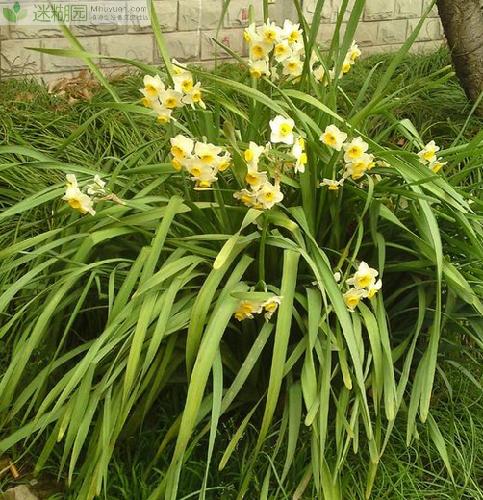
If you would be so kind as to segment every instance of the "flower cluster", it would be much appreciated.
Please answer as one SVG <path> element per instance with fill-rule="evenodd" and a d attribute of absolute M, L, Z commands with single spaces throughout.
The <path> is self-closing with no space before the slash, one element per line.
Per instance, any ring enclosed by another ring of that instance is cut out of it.
<path fill-rule="evenodd" d="M 281 302 L 282 297 L 278 296 L 274 296 L 263 302 L 248 300 L 241 300 L 238 307 L 235 312 L 235 317 L 238 321 L 242 321 L 245 319 L 253 319 L 255 314 L 259 314 L 263 312 L 266 320 L 268 321 L 276 311 Z"/>
<path fill-rule="evenodd" d="M 315 50 L 312 54 L 310 61 L 310 68 L 316 80 L 327 85 L 329 81 L 334 79 L 335 73 L 335 68 L 330 69 L 326 74 L 324 67 L 320 62 Z M 361 55 L 361 51 L 355 41 L 353 41 L 344 59 L 341 71 L 338 78 L 342 78 L 344 74 L 348 73 L 357 60 Z"/>
<path fill-rule="evenodd" d="M 259 171 L 259 165 L 260 157 L 270 149 L 270 145 L 266 146 L 258 146 L 255 142 L 251 141 L 248 148 L 244 152 L 244 157 L 247 167 L 247 172 L 245 178 L 248 188 L 235 193 L 234 197 L 240 200 L 246 206 L 258 209 L 269 209 L 284 199 L 280 188 L 279 178 L 275 178 L 274 183 L 270 182 L 267 171 Z"/>
<path fill-rule="evenodd" d="M 150 108 L 155 112 L 160 123 L 165 124 L 171 121 L 173 112 L 176 108 L 180 108 L 188 104 L 194 108 L 196 104 L 205 110 L 206 106 L 202 98 L 202 91 L 200 82 L 195 83 L 191 72 L 187 70 L 185 66 L 180 65 L 174 58 L 173 61 L 172 70 L 173 76 L 174 88 L 167 87 L 158 75 L 153 76 L 145 75 L 143 81 L 144 87 L 139 90 L 143 96 L 141 101 L 144 106 Z"/>
<path fill-rule="evenodd" d="M 350 177 L 354 180 L 360 179 L 368 171 L 374 167 L 375 163 L 373 154 L 368 153 L 369 145 L 360 137 L 356 137 L 346 142 L 347 134 L 334 125 L 328 125 L 319 139 L 329 147 L 337 151 L 345 150 L 343 158 L 345 163 L 342 179 L 338 180 L 324 179 L 321 183 L 322 186 L 326 186 L 332 190 L 337 190 L 343 183 L 345 178 Z"/>
<path fill-rule="evenodd" d="M 436 173 L 447 163 L 441 161 L 442 159 L 437 157 L 437 153 L 440 149 L 440 147 L 436 145 L 434 140 L 432 140 L 424 146 L 422 150 L 418 152 L 419 160 L 423 164 L 428 166 L 432 171 L 432 172 Z"/>
<path fill-rule="evenodd" d="M 172 156 L 171 162 L 174 168 L 179 171 L 183 169 L 188 172 L 195 183 L 195 189 L 209 189 L 217 179 L 217 173 L 222 172 L 229 168 L 231 161 L 231 155 L 221 147 L 210 143 L 195 141 L 188 137 L 181 135 L 175 137 L 170 139 L 171 147 L 170 151 Z"/>
<path fill-rule="evenodd" d="M 92 182 L 86 187 L 86 193 L 80 190 L 77 179 L 74 174 L 66 174 L 66 186 L 65 193 L 62 199 L 67 202 L 70 207 L 78 211 L 82 214 L 88 213 L 95 216 L 94 203 L 101 198 L 106 196 L 105 182 L 101 180 L 99 176 L 95 175 Z"/>
<path fill-rule="evenodd" d="M 254 22 L 244 30 L 244 38 L 249 47 L 249 67 L 250 73 L 253 77 L 258 78 L 265 76 L 271 76 L 274 81 L 282 76 L 297 78 L 302 74 L 303 68 L 304 45 L 302 35 L 302 31 L 299 24 L 294 24 L 288 20 L 284 21 L 283 27 L 279 27 L 268 19 L 266 23 L 257 27 Z"/>
<path fill-rule="evenodd" d="M 367 263 L 362 261 L 359 265 L 357 270 L 351 278 L 347 279 L 345 283 L 350 287 L 343 295 L 345 303 L 349 311 L 353 312 L 359 303 L 361 299 L 366 298 L 372 299 L 378 291 L 382 288 L 382 283 L 381 279 L 376 281 L 376 277 L 379 275 L 378 271 L 370 267 Z M 340 273 L 336 273 L 335 277 L 336 281 L 340 281 Z"/>
<path fill-rule="evenodd" d="M 272 145 L 280 145 L 280 147 L 292 146 L 290 153 L 293 158 L 291 163 L 294 172 L 304 172 L 307 161 L 307 155 L 305 151 L 305 143 L 304 138 L 294 135 L 294 120 L 277 114 L 269 123 L 271 132 L 270 141 L 266 146 L 261 146 L 252 141 L 249 144 L 243 155 L 247 168 L 245 179 L 248 185 L 248 189 L 244 189 L 234 194 L 235 198 L 241 200 L 246 206 L 259 209 L 269 209 L 283 200 L 283 194 L 280 189 L 280 166 L 278 165 L 274 174 L 274 183 L 270 182 L 267 171 L 259 170 L 259 163 L 262 155 L 269 160 L 268 154 L 272 149 Z"/>

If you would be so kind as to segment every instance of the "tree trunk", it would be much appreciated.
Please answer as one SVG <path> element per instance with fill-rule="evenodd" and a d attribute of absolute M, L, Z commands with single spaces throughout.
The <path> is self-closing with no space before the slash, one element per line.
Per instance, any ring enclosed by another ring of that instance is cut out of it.
<path fill-rule="evenodd" d="M 483 90 L 483 13 L 480 0 L 437 0 L 437 6 L 451 54 L 453 63 L 456 73 L 465 92 L 469 99 L 475 102 Z M 483 104 L 481 101 L 478 110 L 478 114 L 483 115 Z"/>

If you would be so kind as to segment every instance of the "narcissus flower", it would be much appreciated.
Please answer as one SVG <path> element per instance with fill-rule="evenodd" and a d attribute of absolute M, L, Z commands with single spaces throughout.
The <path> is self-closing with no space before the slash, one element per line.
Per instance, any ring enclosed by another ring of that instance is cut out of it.
<path fill-rule="evenodd" d="M 333 125 L 328 125 L 325 130 L 323 134 L 320 136 L 320 140 L 325 144 L 337 151 L 341 151 L 343 145 L 346 138 L 347 138 L 347 134 L 341 131 L 337 126 Z"/>
<path fill-rule="evenodd" d="M 265 146 L 259 146 L 254 142 L 250 140 L 249 147 L 244 152 L 244 158 L 249 168 L 253 169 L 257 168 L 260 156 L 264 153 L 266 149 Z"/>
<path fill-rule="evenodd" d="M 281 202 L 283 199 L 283 194 L 280 190 L 280 186 L 277 182 L 273 185 L 269 182 L 264 183 L 257 192 L 257 201 L 261 204 L 264 209 L 269 209 L 273 207 L 277 203 Z"/>
<path fill-rule="evenodd" d="M 67 202 L 70 207 L 78 211 L 82 214 L 88 213 L 92 215 L 96 213 L 93 207 L 93 200 L 86 194 L 81 191 L 78 186 L 76 178 L 74 174 L 68 174 L 66 177 L 66 186 L 65 193 L 62 199 Z"/>
<path fill-rule="evenodd" d="M 272 316 L 276 311 L 281 303 L 282 299 L 282 297 L 278 296 L 273 296 L 265 302 L 263 304 L 263 308 L 265 312 L 264 316 L 267 321 L 271 319 Z"/>
<path fill-rule="evenodd" d="M 362 53 L 358 46 L 358 44 L 354 41 L 353 40 L 351 47 L 350 47 L 346 57 L 353 62 L 354 62 L 360 57 Z"/>
<path fill-rule="evenodd" d="M 300 28 L 300 24 L 294 24 L 289 20 L 285 20 L 283 25 L 282 32 L 282 36 L 287 39 L 290 44 L 302 44 L 302 31 Z"/>
<path fill-rule="evenodd" d="M 293 119 L 284 117 L 278 114 L 274 119 L 269 122 L 271 130 L 271 136 L 270 141 L 273 143 L 284 143 L 290 145 L 292 145 L 294 141 L 294 137 L 293 133 L 294 123 Z"/>
<path fill-rule="evenodd" d="M 328 187 L 329 190 L 333 190 L 335 191 L 339 190 L 342 186 L 344 182 L 343 178 L 339 180 L 334 180 L 326 178 L 324 178 L 320 184 L 320 186 L 324 186 Z"/>
<path fill-rule="evenodd" d="M 305 151 L 305 143 L 304 138 L 300 137 L 295 140 L 291 153 L 295 157 L 296 161 L 294 168 L 294 171 L 303 173 L 305 170 L 305 166 L 308 160 L 307 155 Z"/>
<path fill-rule="evenodd" d="M 175 90 L 179 92 L 185 93 L 189 93 L 192 89 L 194 85 L 192 74 L 188 71 L 184 71 L 173 76 L 174 86 Z"/>
<path fill-rule="evenodd" d="M 268 21 L 256 30 L 264 43 L 273 45 L 276 41 L 280 39 L 280 35 L 282 34 L 281 29 L 273 22 L 268 19 L 266 20 Z"/>
<path fill-rule="evenodd" d="M 254 41 L 258 38 L 258 36 L 255 23 L 251 23 L 247 28 L 245 28 L 243 35 L 244 40 L 248 43 L 250 43 Z"/>
<path fill-rule="evenodd" d="M 252 208 L 262 208 L 260 204 L 257 200 L 257 195 L 256 191 L 251 191 L 247 189 L 243 189 L 233 194 L 233 197 L 240 200 L 245 206 Z"/>
<path fill-rule="evenodd" d="M 292 50 L 287 40 L 285 40 L 276 44 L 274 48 L 274 57 L 277 62 L 282 62 L 289 58 L 292 54 Z"/>
<path fill-rule="evenodd" d="M 434 140 L 432 140 L 426 144 L 422 150 L 418 152 L 418 154 L 420 161 L 425 164 L 427 163 L 431 163 L 436 160 L 436 154 L 440 149 L 440 147 L 436 145 Z"/>
<path fill-rule="evenodd" d="M 269 62 L 268 59 L 262 59 L 255 61 L 249 61 L 249 71 L 251 75 L 255 78 L 259 79 L 263 76 L 270 76 Z"/>
<path fill-rule="evenodd" d="M 181 64 L 181 63 L 174 58 L 171 59 L 172 66 L 171 64 L 172 71 L 174 75 L 179 75 L 183 73 L 189 72 L 186 65 Z"/>
<path fill-rule="evenodd" d="M 364 153 L 368 150 L 369 146 L 361 137 L 356 137 L 350 142 L 343 145 L 345 153 L 344 156 L 344 161 L 348 162 L 352 162 L 362 157 Z"/>
<path fill-rule="evenodd" d="M 182 135 L 178 135 L 170 139 L 171 147 L 170 152 L 176 159 L 181 160 L 190 157 L 192 153 L 194 146 L 194 141 L 190 138 Z"/>
<path fill-rule="evenodd" d="M 182 104 L 190 104 L 193 108 L 195 104 L 199 105 L 202 109 L 206 109 L 206 105 L 202 98 L 202 94 L 201 83 L 197 82 L 182 98 Z"/>
<path fill-rule="evenodd" d="M 297 77 L 301 75 L 303 71 L 303 63 L 299 56 L 293 56 L 283 61 L 283 67 L 282 74 L 294 77 Z"/>
<path fill-rule="evenodd" d="M 172 110 L 167 109 L 162 107 L 158 108 L 160 109 L 155 109 L 155 110 L 157 114 L 156 118 L 158 122 L 162 124 L 166 124 L 170 122 L 172 117 Z"/>
<path fill-rule="evenodd" d="M 213 164 L 215 161 L 218 154 L 222 152 L 222 148 L 218 146 L 214 145 L 210 143 L 196 142 L 194 150 L 195 155 L 197 155 L 202 162 L 206 164 Z"/>
<path fill-rule="evenodd" d="M 360 289 L 355 288 L 351 288 L 343 294 L 343 298 L 345 303 L 347 307 L 350 312 L 354 312 L 359 303 L 361 299 L 367 296 L 367 291 Z"/>
<path fill-rule="evenodd" d="M 267 173 L 265 172 L 259 172 L 254 169 L 248 169 L 247 173 L 245 177 L 245 181 L 253 190 L 257 190 L 263 185 L 268 182 Z"/>
<path fill-rule="evenodd" d="M 265 43 L 261 38 L 257 38 L 252 41 L 249 50 L 249 58 L 253 61 L 255 61 L 267 58 L 273 45 Z"/>
<path fill-rule="evenodd" d="M 351 177 L 354 181 L 364 176 L 365 172 L 371 169 L 374 165 L 374 157 L 372 154 L 364 153 L 360 158 L 351 162 L 346 163 L 345 167 L 346 167 L 344 175 L 346 177 Z"/>
<path fill-rule="evenodd" d="M 171 110 L 178 107 L 182 107 L 183 103 L 182 102 L 182 98 L 183 96 L 181 92 L 176 91 L 172 89 L 168 89 L 161 92 L 159 96 L 160 101 L 163 107 L 167 109 Z"/>
<path fill-rule="evenodd" d="M 242 300 L 239 305 L 235 312 L 235 317 L 238 321 L 242 321 L 246 319 L 254 319 L 254 314 L 258 314 L 262 312 L 263 308 L 262 303 L 248 300 Z"/>
<path fill-rule="evenodd" d="M 370 267 L 366 262 L 362 261 L 359 265 L 357 270 L 354 274 L 353 277 L 347 280 L 347 284 L 355 286 L 357 288 L 367 288 L 375 283 L 375 279 L 378 275 L 378 271 Z"/>
<path fill-rule="evenodd" d="M 166 89 L 159 75 L 155 75 L 154 77 L 149 75 L 145 75 L 143 79 L 144 88 L 139 90 L 147 97 L 151 98 L 159 96 L 160 93 Z"/>
<path fill-rule="evenodd" d="M 225 154 L 221 156 L 222 157 L 218 156 L 217 157 L 214 164 L 216 168 L 219 172 L 223 172 L 229 168 L 231 164 L 231 157 L 230 153 L 226 152 L 225 153 Z"/>
<path fill-rule="evenodd" d="M 379 279 L 378 281 L 373 284 L 370 285 L 369 284 L 367 297 L 370 299 L 372 299 L 375 295 L 382 287 L 382 280 Z"/>
<path fill-rule="evenodd" d="M 443 166 L 447 164 L 447 162 L 442 162 L 441 159 L 435 159 L 433 162 L 429 163 L 428 167 L 432 170 L 433 173 L 437 173 Z"/>

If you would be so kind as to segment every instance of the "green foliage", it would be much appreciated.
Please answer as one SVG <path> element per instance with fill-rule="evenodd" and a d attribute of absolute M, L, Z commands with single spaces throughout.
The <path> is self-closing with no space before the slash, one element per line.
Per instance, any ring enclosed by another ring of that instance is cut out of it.
<path fill-rule="evenodd" d="M 235 448 L 252 425 L 258 430 L 253 446 L 246 448 L 237 490 L 240 497 L 256 485 L 263 498 L 275 483 L 283 491 L 298 459 L 292 455 L 301 445 L 312 459 L 302 476 L 317 498 L 347 498 L 342 472 L 351 471 L 350 448 L 364 458 L 367 496 L 371 492 L 380 458 L 399 426 L 399 412 L 405 416 L 407 445 L 420 435 L 417 420 L 428 421 L 429 436 L 451 475 L 451 459 L 437 418 L 430 413 L 433 380 L 446 366 L 438 356 L 441 340 L 460 335 L 479 348 L 482 344 L 481 162 L 483 158 L 483 139 L 470 116 L 455 135 L 454 124 L 429 125 L 417 108 L 428 94 L 455 91 L 452 72 L 445 66 L 407 80 L 406 53 L 415 34 L 389 64 L 320 86 L 306 70 L 299 84 L 274 85 L 271 81 L 235 81 L 226 67 L 215 73 L 195 71 L 206 88 L 208 110 L 183 110 L 179 120 L 160 129 L 149 112 L 136 103 L 140 77 L 132 77 L 117 85 L 106 81 L 77 40 L 64 28 L 73 50 L 49 52 L 85 59 L 105 89 L 87 105 L 75 104 L 70 112 L 54 116 L 42 103 L 66 106 L 47 94 L 36 96 L 43 109 L 33 113 L 30 107 L 6 101 L 1 118 L 7 141 L 0 149 L 2 198 L 0 332 L 8 358 L 0 383 L 1 451 L 19 450 L 19 443 L 33 444 L 40 437 L 46 438 L 37 463 L 38 472 L 58 452 L 58 469 L 75 485 L 78 498 L 91 498 L 108 487 L 111 458 L 122 442 L 137 434 L 169 394 L 181 394 L 185 405 L 178 415 L 169 415 L 153 465 L 163 463 L 152 498 L 176 498 L 184 484 L 190 457 L 207 435 L 206 468 L 199 476 L 200 497 L 210 497 L 210 465 L 222 468 L 236 458 Z M 246 172 L 241 153 L 251 139 L 263 144 L 269 137 L 268 121 L 277 113 L 293 116 L 298 131 L 305 136 L 310 163 L 300 177 L 282 177 L 284 202 L 269 211 L 248 210 L 232 198 Z M 181 132 L 232 149 L 234 164 L 212 192 L 193 192 L 191 181 L 169 165 L 169 139 Z M 348 181 L 337 194 L 317 187 L 323 177 L 332 177 L 339 156 L 322 147 L 318 137 L 330 122 L 365 139 L 377 157 L 391 165 L 375 167 L 362 183 Z M 332 272 L 340 269 L 345 276 L 362 259 L 378 269 L 384 280 L 384 291 L 349 314 Z M 97 172 L 108 181 L 108 188 L 125 203 L 98 202 L 95 216 L 81 216 L 62 202 L 64 174 L 75 173 L 83 186 Z M 232 317 L 242 297 L 255 300 L 260 292 L 282 295 L 281 307 L 269 323 L 260 317 L 239 322 Z M 426 141 L 439 138 L 446 167 L 438 176 L 419 163 L 415 153 Z M 336 68 L 341 67 L 364 3 L 357 0 L 345 32 L 334 38 L 331 51 Z M 238 430 L 218 457 L 218 429 L 229 414 Z M 169 74 L 170 66 L 162 34 L 154 21 L 156 37 Z M 314 29 L 308 35 L 308 48 L 317 37 Z M 457 359 L 454 363 L 464 373 L 464 365 Z"/>

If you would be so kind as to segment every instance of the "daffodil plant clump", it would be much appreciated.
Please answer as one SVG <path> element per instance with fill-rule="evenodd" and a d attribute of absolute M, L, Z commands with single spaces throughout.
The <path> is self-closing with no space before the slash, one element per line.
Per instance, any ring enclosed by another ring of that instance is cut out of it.
<path fill-rule="evenodd" d="M 28 159 L 34 167 L 51 169 L 66 178 L 12 207 L 1 216 L 18 225 L 21 217 L 35 217 L 46 203 L 48 226 L 1 251 L 16 283 L 0 297 L 0 310 L 9 312 L 0 335 L 15 334 L 8 366 L 0 381 L 0 411 L 3 435 L 0 452 L 46 435 L 37 470 L 59 454 L 59 469 L 85 500 L 101 493 L 109 479 L 109 463 L 119 442 L 142 431 L 150 414 L 174 392 L 183 402 L 169 429 L 162 432 L 151 466 L 163 455 L 171 457 L 149 499 L 178 499 L 185 462 L 201 439 L 206 439 L 206 475 L 200 479 L 200 499 L 209 494 L 211 467 L 224 468 L 248 429 L 256 430 L 256 443 L 244 459 L 237 498 L 257 498 L 265 491 L 287 487 L 298 446 L 311 446 L 311 460 L 300 483 L 290 489 L 311 498 L 345 498 L 343 477 L 349 454 L 358 454 L 368 463 L 367 496 L 399 415 L 403 411 L 408 444 L 418 437 L 419 421 L 428 424 L 436 441 L 440 430 L 431 415 L 431 396 L 438 365 L 438 348 L 447 328 L 458 328 L 461 315 L 483 314 L 482 305 L 471 284 L 474 271 L 459 261 L 465 250 L 462 241 L 477 254 L 482 251 L 472 191 L 459 188 L 475 170 L 464 166 L 483 148 L 481 137 L 452 145 L 436 144 L 429 129 L 418 131 L 408 119 L 395 119 L 394 107 L 405 109 L 398 92 L 387 93 L 388 85 L 423 24 L 424 17 L 389 66 L 380 69 L 374 91 L 368 92 L 374 69 L 352 99 L 341 88 L 362 55 L 354 36 L 365 2 L 356 0 L 350 13 L 340 10 L 333 41 L 325 52 L 316 43 L 323 2 L 317 2 L 311 25 L 302 17 L 278 25 L 268 19 L 268 4 L 264 2 L 265 22 L 249 24 L 244 35 L 249 57 L 245 60 L 217 41 L 244 69 L 239 81 L 180 63 L 169 56 L 152 2 L 149 9 L 163 67 L 134 62 L 144 72 L 139 78 L 140 94 L 121 98 L 67 28 L 63 28 L 75 54 L 84 59 L 112 98 L 98 113 L 116 113 L 132 135 L 133 148 L 118 157 L 103 157 L 91 165 L 62 162 L 22 146 L 4 151 Z M 228 414 L 238 428 L 218 456 L 219 429 Z M 444 82 L 450 72 L 435 72 L 433 81 Z M 449 471 L 445 447 L 438 440 L 438 448 Z M 283 470 L 273 470 L 276 456 L 284 462 Z M 155 132 L 156 140 L 146 140 L 145 129 Z M 409 89 L 415 95 L 420 83 Z"/>

